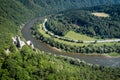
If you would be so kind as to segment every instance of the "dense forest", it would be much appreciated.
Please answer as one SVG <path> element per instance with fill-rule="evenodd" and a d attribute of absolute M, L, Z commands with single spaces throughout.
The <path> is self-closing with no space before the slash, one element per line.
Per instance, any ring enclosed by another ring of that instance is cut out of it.
<path fill-rule="evenodd" d="M 120 27 L 120 23 L 119 25 L 120 17 L 120 5 L 112 5 L 110 6 L 105 6 L 97 7 L 87 8 L 84 10 L 79 9 L 77 10 L 71 10 L 59 13 L 59 14 L 51 16 L 49 20 L 47 21 L 46 28 L 50 31 L 57 35 L 63 36 L 66 35 L 67 32 L 71 30 L 75 31 L 75 32 L 87 35 L 91 37 L 104 38 L 120 38 L 120 31 L 119 33 Z M 95 12 L 103 12 L 110 15 L 108 16 L 110 17 L 98 17 L 91 14 Z"/>
<path fill-rule="evenodd" d="M 57 56 L 51 55 L 47 53 L 47 54 L 38 50 L 36 51 L 38 52 L 33 51 L 31 47 L 25 46 L 20 50 L 18 51 L 15 46 L 11 48 L 11 51 L 9 55 L 3 53 L 0 57 L 0 79 L 3 80 L 119 80 L 120 78 L 120 68 L 109 68 L 101 66 L 100 67 L 96 65 L 89 65 L 77 59 L 75 59 L 64 57 Z"/>
<path fill-rule="evenodd" d="M 71 59 L 58 56 L 55 57 L 54 55 L 48 55 L 47 53 L 37 50 L 37 52 L 33 51 L 31 47 L 26 45 L 21 49 L 17 49 L 17 47 L 13 44 L 12 37 L 16 35 L 17 35 L 21 36 L 20 31 L 21 26 L 26 23 L 33 18 L 38 16 L 42 16 L 48 14 L 73 8 L 77 8 L 95 5 L 113 4 L 115 4 L 120 3 L 120 1 L 118 0 L 83 0 L 56 0 L 0 0 L 0 80 L 48 80 L 79 80 L 77 79 L 86 80 L 119 80 L 120 78 L 120 68 L 109 68 L 101 66 L 92 65 L 92 66 L 75 59 Z M 10 50 L 9 54 L 5 52 L 8 48 Z"/>
<path fill-rule="evenodd" d="M 34 11 L 34 12 L 39 14 L 36 15 L 42 15 L 40 14 L 39 13 L 40 12 L 43 14 L 53 13 L 61 11 L 68 9 L 73 9 L 77 8 L 86 7 L 98 5 L 103 5 L 116 4 L 120 3 L 120 1 L 118 0 L 108 0 L 110 1 L 106 0 L 58 0 L 60 1 L 56 0 L 18 0 L 16 1 L 20 1 L 24 6 L 33 11 Z"/>

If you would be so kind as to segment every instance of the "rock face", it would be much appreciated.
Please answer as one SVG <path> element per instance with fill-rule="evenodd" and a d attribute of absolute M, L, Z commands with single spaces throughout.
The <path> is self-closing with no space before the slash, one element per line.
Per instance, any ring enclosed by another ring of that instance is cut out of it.
<path fill-rule="evenodd" d="M 27 45 L 31 46 L 33 49 L 34 47 L 33 43 L 29 40 L 28 42 L 27 40 Z"/>
<path fill-rule="evenodd" d="M 21 49 L 25 44 L 24 41 L 21 40 L 19 36 L 14 36 L 16 37 L 12 37 L 13 41 L 13 42 L 17 47 Z"/>
<path fill-rule="evenodd" d="M 26 44 L 25 43 L 25 42 L 21 40 L 19 36 L 14 36 L 16 37 L 12 37 L 13 43 L 14 44 L 15 44 L 17 48 L 21 49 L 23 46 L 27 44 L 28 45 L 32 47 L 34 49 L 35 49 L 33 44 L 30 40 L 26 42 Z"/>

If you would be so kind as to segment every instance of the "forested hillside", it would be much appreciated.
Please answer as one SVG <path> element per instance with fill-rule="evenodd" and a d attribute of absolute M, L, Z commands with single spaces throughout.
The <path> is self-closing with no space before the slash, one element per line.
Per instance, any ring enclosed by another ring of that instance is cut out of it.
<path fill-rule="evenodd" d="M 54 15 L 53 15 L 49 20 L 46 25 L 47 29 L 58 35 L 62 36 L 66 35 L 67 32 L 71 30 L 75 31 L 75 32 L 87 35 L 91 37 L 106 38 L 120 38 L 120 31 L 119 33 L 120 27 L 120 23 L 119 25 L 120 17 L 120 5 L 113 5 L 109 6 L 103 6 L 87 8 L 85 10 L 83 9 L 75 10 L 71 10 L 59 13 L 60 14 Z M 95 12 L 101 13 L 105 13 L 109 16 L 107 17 L 103 17 L 93 16 L 95 15 L 91 14 Z"/>
<path fill-rule="evenodd" d="M 31 47 L 27 46 L 24 46 L 21 50 L 16 48 L 17 47 L 13 44 L 12 37 L 16 35 L 20 35 L 20 27 L 21 25 L 26 23 L 31 19 L 37 16 L 42 16 L 46 14 L 53 13 L 64 10 L 74 8 L 86 7 L 95 5 L 110 4 L 115 4 L 120 3 L 120 1 L 118 0 L 70 0 L 0 0 L 0 80 L 40 80 L 38 79 L 45 80 L 79 80 L 77 79 L 86 80 L 119 80 L 120 78 L 120 69 L 118 68 L 111 68 L 95 66 L 90 66 L 82 62 L 76 61 L 78 60 L 73 60 L 66 58 L 56 57 L 52 55 L 48 55 L 45 53 L 38 50 L 36 51 L 38 52 L 33 51 Z M 9 49 L 9 52 L 6 52 L 7 49 Z"/>
<path fill-rule="evenodd" d="M 11 51 L 9 55 L 2 54 L 0 57 L 0 80 L 105 80 L 119 80 L 120 78 L 120 69 L 118 68 L 109 68 L 101 66 L 102 67 L 100 67 L 96 65 L 87 65 L 87 64 L 76 59 L 72 59 L 70 58 L 51 55 L 48 55 L 48 53 L 40 52 L 41 51 L 34 52 L 30 47 L 26 46 L 24 46 L 20 51 L 16 50 L 16 48 L 12 49 L 14 51 Z"/>
<path fill-rule="evenodd" d="M 31 11 L 26 8 L 20 3 L 14 0 L 0 0 L 0 52 L 7 48 L 9 48 L 12 44 L 12 38 L 11 40 L 12 35 L 16 35 L 17 34 L 19 30 L 21 25 L 27 22 L 28 19 L 32 18 L 33 14 L 31 14 Z"/>
<path fill-rule="evenodd" d="M 103 5 L 116 4 L 120 3 L 120 1 L 118 0 L 58 0 L 60 1 L 56 0 L 16 0 L 19 1 L 27 8 L 33 11 L 39 15 L 40 15 L 42 14 L 38 14 L 41 12 L 43 14 L 53 13 L 61 11 L 68 9 L 72 9 L 77 8 L 86 7 L 98 5 Z"/>

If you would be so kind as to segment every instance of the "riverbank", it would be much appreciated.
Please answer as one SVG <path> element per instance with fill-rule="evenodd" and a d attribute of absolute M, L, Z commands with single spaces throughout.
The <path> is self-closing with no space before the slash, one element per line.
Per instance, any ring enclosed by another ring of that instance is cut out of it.
<path fill-rule="evenodd" d="M 73 53 L 67 52 L 57 48 L 58 47 L 52 47 L 51 45 L 47 44 L 46 44 L 49 48 L 55 51 L 64 53 L 76 55 L 82 56 L 85 57 L 83 56 L 87 57 L 85 56 L 94 57 L 99 57 L 112 58 L 120 58 L 120 54 L 118 53 L 111 53 L 107 54 L 103 53 L 102 54 L 94 53 Z"/>
<path fill-rule="evenodd" d="M 82 56 L 89 56 L 93 57 L 96 56 L 109 58 L 120 58 L 120 54 L 118 53 L 111 53 L 107 54 L 103 53 L 102 54 L 94 53 L 71 53 L 74 54 L 80 54 Z M 62 52 L 66 52 L 64 51 L 62 51 L 62 50 L 55 47 L 52 47 L 53 51 L 54 50 Z M 51 47 L 50 45 L 47 46 Z"/>
<path fill-rule="evenodd" d="M 111 53 L 107 55 L 111 57 L 114 58 L 120 58 L 120 54 L 118 53 Z"/>

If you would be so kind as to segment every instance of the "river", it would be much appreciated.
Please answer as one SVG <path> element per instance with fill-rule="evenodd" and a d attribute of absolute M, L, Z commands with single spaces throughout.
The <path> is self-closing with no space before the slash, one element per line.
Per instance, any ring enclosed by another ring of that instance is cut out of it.
<path fill-rule="evenodd" d="M 24 26 L 22 30 L 22 34 L 25 39 L 25 40 L 29 40 L 32 41 L 32 42 L 36 48 L 41 49 L 39 50 L 51 53 L 58 55 L 62 55 L 67 56 L 74 58 L 80 58 L 78 59 L 83 60 L 88 63 L 95 64 L 103 66 L 114 67 L 120 67 L 120 57 L 116 58 L 112 58 L 103 56 L 89 55 L 83 55 L 79 53 L 70 53 L 59 51 L 46 44 L 39 40 L 35 40 L 37 39 L 33 37 L 30 31 L 30 29 L 33 25 L 38 19 L 43 19 L 41 18 L 36 18 L 30 21 Z"/>

